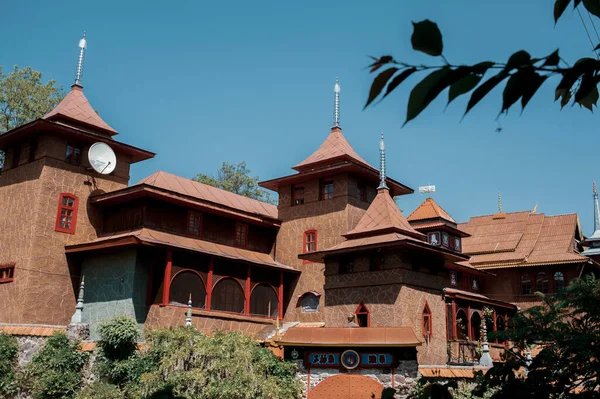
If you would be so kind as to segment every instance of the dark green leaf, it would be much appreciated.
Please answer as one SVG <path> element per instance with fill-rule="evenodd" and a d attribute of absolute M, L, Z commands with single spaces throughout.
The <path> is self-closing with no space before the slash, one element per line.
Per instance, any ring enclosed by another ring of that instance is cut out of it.
<path fill-rule="evenodd" d="M 381 92 L 390 78 L 398 71 L 398 68 L 389 68 L 378 75 L 374 80 L 371 86 L 369 95 L 368 100 L 364 108 L 366 108 Z"/>
<path fill-rule="evenodd" d="M 426 77 L 413 88 L 409 97 L 407 109 L 407 118 L 404 124 L 406 124 L 420 114 L 427 106 L 433 98 L 426 100 L 431 96 L 430 91 L 437 90 L 436 85 L 449 74 L 451 70 L 447 67 L 443 68 L 433 72 Z"/>
<path fill-rule="evenodd" d="M 382 56 L 382 57 L 378 59 L 374 57 L 370 57 L 376 61 L 373 64 L 369 65 L 371 73 L 375 71 L 384 65 L 393 61 L 393 57 L 391 56 Z"/>
<path fill-rule="evenodd" d="M 414 50 L 420 51 L 432 56 L 440 56 L 443 51 L 443 46 L 442 35 L 436 23 L 428 20 L 426 20 L 416 23 L 413 22 L 413 33 L 411 38 L 411 42 Z"/>
<path fill-rule="evenodd" d="M 584 98 L 588 96 L 592 91 L 593 88 L 596 87 L 594 82 L 592 73 L 588 72 L 583 75 L 581 82 L 577 91 L 575 94 L 574 101 L 578 103 Z"/>
<path fill-rule="evenodd" d="M 544 82 L 548 76 L 540 76 L 537 72 L 532 72 L 524 84 L 523 94 L 521 100 L 522 112 L 530 100 Z"/>
<path fill-rule="evenodd" d="M 600 18 L 600 1 L 598 0 L 583 0 L 583 3 L 586 9 L 592 14 Z"/>
<path fill-rule="evenodd" d="M 558 89 L 557 87 L 555 94 L 555 102 L 559 98 L 561 98 L 561 109 L 568 103 L 571 97 L 571 94 L 570 89 L 562 88 Z"/>
<path fill-rule="evenodd" d="M 498 84 L 510 75 L 504 70 L 492 77 L 478 87 L 472 94 L 468 103 L 464 116 L 484 97 Z"/>
<path fill-rule="evenodd" d="M 563 13 L 570 2 L 570 0 L 556 0 L 554 6 L 554 15 L 555 23 L 556 23 Z"/>
<path fill-rule="evenodd" d="M 436 98 L 443 90 L 457 82 L 459 80 L 471 73 L 471 67 L 462 66 L 455 69 L 451 69 L 448 73 L 437 82 L 427 94 L 424 101 L 428 104 Z"/>
<path fill-rule="evenodd" d="M 481 80 L 483 75 L 470 74 L 464 77 L 456 82 L 450 86 L 449 92 L 448 103 L 449 104 L 455 99 L 459 96 L 464 94 L 474 89 Z"/>
<path fill-rule="evenodd" d="M 600 50 L 600 44 L 598 44 L 594 49 L 594 51 Z"/>
<path fill-rule="evenodd" d="M 384 98 L 389 94 L 407 78 L 412 74 L 417 71 L 417 69 L 413 67 L 414 68 L 410 68 L 403 71 L 392 79 L 387 88 L 387 90 L 383 97 Z"/>
<path fill-rule="evenodd" d="M 595 85 L 588 95 L 577 102 L 582 106 L 583 106 L 593 112 L 593 105 L 597 105 L 597 102 L 599 98 L 599 93 L 598 89 Z"/>
<path fill-rule="evenodd" d="M 523 96 L 524 86 L 523 84 L 526 80 L 527 72 L 522 72 L 520 71 L 510 76 L 503 92 L 503 100 L 501 112 L 507 112 L 510 107 Z"/>
<path fill-rule="evenodd" d="M 564 89 L 571 91 L 570 90 L 573 85 L 583 74 L 588 73 L 592 73 L 595 69 L 597 65 L 597 61 L 591 58 L 582 58 L 577 61 L 573 67 L 568 69 L 562 73 L 563 77 L 561 81 L 558 85 L 556 89 L 555 96 L 555 101 L 560 97 L 564 97 Z"/>
<path fill-rule="evenodd" d="M 388 387 L 383 390 L 381 397 L 381 399 L 394 399 L 396 391 L 395 389 L 391 388 Z"/>
<path fill-rule="evenodd" d="M 547 57 L 545 61 L 542 65 L 543 66 L 556 66 L 558 65 L 560 61 L 559 50 L 557 49 L 551 54 Z"/>
<path fill-rule="evenodd" d="M 531 58 L 530 54 L 523 50 L 521 50 L 510 56 L 505 69 L 507 73 L 513 69 L 521 67 L 525 65 L 531 65 Z"/>

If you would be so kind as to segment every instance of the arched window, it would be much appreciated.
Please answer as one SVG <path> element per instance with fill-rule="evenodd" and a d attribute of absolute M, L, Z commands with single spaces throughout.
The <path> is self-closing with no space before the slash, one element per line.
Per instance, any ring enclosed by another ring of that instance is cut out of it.
<path fill-rule="evenodd" d="M 545 294 L 549 293 L 549 286 L 548 277 L 546 273 L 544 272 L 540 272 L 536 274 L 536 291 L 538 291 Z"/>
<path fill-rule="evenodd" d="M 461 309 L 457 311 L 456 318 L 456 324 L 457 338 L 463 340 L 464 340 L 468 339 L 467 328 L 468 323 L 468 319 L 466 314 L 464 310 Z"/>
<path fill-rule="evenodd" d="M 361 302 L 355 311 L 356 319 L 357 324 L 361 327 L 369 327 L 370 325 L 370 313 L 366 306 L 365 306 L 363 302 Z"/>
<path fill-rule="evenodd" d="M 303 295 L 301 305 L 302 303 L 302 312 L 318 312 L 319 310 L 319 305 L 320 299 L 318 295 L 312 292 L 308 292 Z"/>
<path fill-rule="evenodd" d="M 427 302 L 426 302 L 423 310 L 422 317 L 422 330 L 423 336 L 427 338 L 431 338 L 432 334 L 432 314 Z"/>
<path fill-rule="evenodd" d="M 245 302 L 244 291 L 238 282 L 231 278 L 226 278 L 220 280 L 215 286 L 212 293 L 211 309 L 236 313 L 244 313 Z"/>
<path fill-rule="evenodd" d="M 258 284 L 252 291 L 250 299 L 250 314 L 255 315 L 266 316 L 275 318 L 278 317 L 278 304 L 279 302 L 275 290 L 270 286 L 266 284 Z"/>
<path fill-rule="evenodd" d="M 479 341 L 481 338 L 481 317 L 479 313 L 474 311 L 471 317 L 471 337 L 470 337 L 472 341 Z"/>
<path fill-rule="evenodd" d="M 524 295 L 528 295 L 532 294 L 532 291 L 531 280 L 528 274 L 523 274 L 521 277 L 521 294 Z"/>
<path fill-rule="evenodd" d="M 555 272 L 553 276 L 555 292 L 557 292 L 565 287 L 565 283 L 564 274 L 561 272 Z"/>
<path fill-rule="evenodd" d="M 178 305 L 183 305 L 187 306 L 190 294 L 192 298 L 192 306 L 196 308 L 205 308 L 206 292 L 204 284 L 200 276 L 196 273 L 192 271 L 182 271 L 175 275 L 170 284 L 169 300 L 169 304 Z"/>

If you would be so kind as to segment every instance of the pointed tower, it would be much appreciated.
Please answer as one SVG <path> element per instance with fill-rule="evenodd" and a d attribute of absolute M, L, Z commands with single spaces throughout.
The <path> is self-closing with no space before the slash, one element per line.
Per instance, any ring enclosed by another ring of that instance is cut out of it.
<path fill-rule="evenodd" d="M 594 230 L 593 234 L 585 239 L 582 243 L 583 247 L 587 247 L 582 254 L 588 256 L 596 255 L 600 255 L 600 208 L 598 196 L 597 187 L 595 181 L 593 183 L 593 192 L 594 214 Z"/>
<path fill-rule="evenodd" d="M 155 154 L 112 139 L 118 133 L 98 115 L 83 93 L 83 66 L 87 42 L 85 35 L 80 41 L 75 79 L 70 91 L 60 103 L 43 117 L 0 135 L 0 149 L 6 152 L 6 160 L 0 181 L 0 198 L 10 198 L 3 209 L 10 218 L 0 218 L 0 264 L 14 263 L 16 272 L 12 282 L 3 286 L 0 295 L 0 320 L 7 323 L 23 323 L 58 325 L 67 325 L 76 309 L 77 296 L 69 276 L 80 274 L 75 263 L 68 264 L 64 246 L 97 238 L 97 228 L 102 222 L 100 213 L 87 201 L 91 195 L 128 187 L 130 164 L 152 158 Z M 116 167 L 111 173 L 103 174 L 92 169 L 88 157 L 89 148 L 96 143 L 104 143 L 115 153 Z M 33 291 L 40 295 L 28 295 Z M 40 271 L 33 274 L 29 270 Z"/>

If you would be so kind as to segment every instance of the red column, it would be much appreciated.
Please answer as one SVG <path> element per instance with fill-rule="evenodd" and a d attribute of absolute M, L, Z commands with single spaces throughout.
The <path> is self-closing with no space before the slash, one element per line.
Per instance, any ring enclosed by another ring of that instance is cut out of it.
<path fill-rule="evenodd" d="M 457 339 L 457 333 L 456 314 L 456 305 L 455 300 L 452 300 L 452 304 L 451 309 L 452 314 L 451 318 L 452 324 L 452 339 L 455 340 Z"/>
<path fill-rule="evenodd" d="M 213 286 L 213 270 L 214 268 L 213 257 L 209 258 L 209 267 L 206 285 L 207 298 L 206 300 L 207 302 L 205 307 L 206 311 L 211 309 L 211 305 Z"/>
<path fill-rule="evenodd" d="M 280 320 L 283 319 L 283 298 L 284 300 L 283 291 L 283 271 L 280 271 L 280 279 L 278 297 L 278 317 Z"/>
<path fill-rule="evenodd" d="M 467 325 L 468 323 L 467 329 L 468 340 L 472 340 L 471 321 L 471 310 L 470 305 L 468 305 L 467 320 Z"/>
<path fill-rule="evenodd" d="M 166 263 L 164 276 L 163 289 L 163 294 L 162 305 L 168 305 L 169 299 L 169 295 L 170 287 L 172 272 L 172 250 L 167 248 L 166 257 Z"/>
<path fill-rule="evenodd" d="M 251 285 L 251 279 L 250 281 L 251 274 L 251 270 L 249 264 L 247 267 L 247 274 L 245 288 L 245 308 L 244 312 L 246 316 L 250 314 L 250 305 Z"/>

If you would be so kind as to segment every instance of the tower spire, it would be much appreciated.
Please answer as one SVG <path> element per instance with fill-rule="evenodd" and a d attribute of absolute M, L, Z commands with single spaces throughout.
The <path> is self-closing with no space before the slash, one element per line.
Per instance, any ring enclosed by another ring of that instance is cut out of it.
<path fill-rule="evenodd" d="M 594 180 L 593 184 L 593 188 L 594 208 L 594 232 L 593 236 L 595 236 L 600 235 L 600 207 L 599 203 L 597 187 L 596 188 L 596 183 Z"/>
<path fill-rule="evenodd" d="M 340 108 L 339 107 L 339 97 L 340 89 L 339 80 L 336 76 L 336 82 L 334 86 L 334 127 L 339 127 Z"/>
<path fill-rule="evenodd" d="M 84 54 L 87 47 L 86 34 L 85 30 L 83 36 L 80 40 L 78 46 L 80 48 L 78 60 L 75 80 L 74 84 L 80 86 L 81 86 L 81 82 L 83 70 Z"/>
<path fill-rule="evenodd" d="M 386 183 L 386 172 L 385 167 L 386 169 L 385 151 L 384 134 L 382 131 L 381 135 L 380 146 L 380 183 L 378 187 L 378 189 L 389 189 Z"/>
<path fill-rule="evenodd" d="M 502 205 L 501 196 L 499 192 L 497 193 L 498 201 L 498 210 L 501 214 L 503 212 L 502 207 Z"/>

